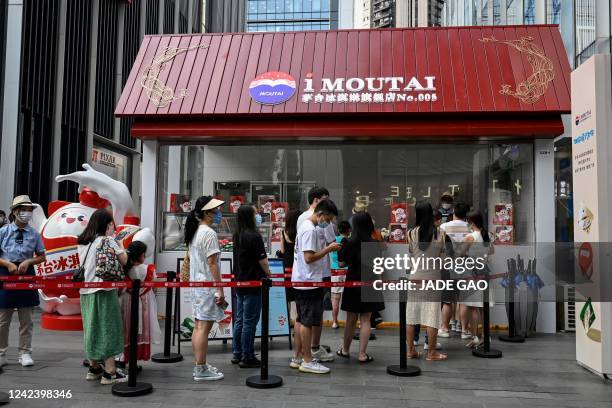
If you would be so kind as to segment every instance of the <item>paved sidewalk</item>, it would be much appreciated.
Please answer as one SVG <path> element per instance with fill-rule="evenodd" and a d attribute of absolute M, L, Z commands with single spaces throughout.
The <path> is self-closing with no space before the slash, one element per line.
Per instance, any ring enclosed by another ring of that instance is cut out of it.
<path fill-rule="evenodd" d="M 27 369 L 17 365 L 15 346 L 9 349 L 9 363 L 0 376 L 1 391 L 35 389 L 72 390 L 71 400 L 12 400 L 7 407 L 139 407 L 239 407 L 292 408 L 333 406 L 338 408 L 375 407 L 391 408 L 400 407 L 451 407 L 455 408 L 500 407 L 569 407 L 608 408 L 612 406 L 612 386 L 577 365 L 575 361 L 574 336 L 570 334 L 540 335 L 522 344 L 492 343 L 505 354 L 502 359 L 491 360 L 474 358 L 459 338 L 441 339 L 450 360 L 444 362 L 408 361 L 420 366 L 423 371 L 421 376 L 413 378 L 399 378 L 387 375 L 385 369 L 388 364 L 397 364 L 399 359 L 398 329 L 378 330 L 377 339 L 370 343 L 369 352 L 376 361 L 361 366 L 354 355 L 350 360 L 340 359 L 328 365 L 333 369 L 330 375 L 303 374 L 288 367 L 289 352 L 287 338 L 278 338 L 271 343 L 270 372 L 284 377 L 284 386 L 270 390 L 258 390 L 245 387 L 245 378 L 259 371 L 242 369 L 231 364 L 231 344 L 224 345 L 219 342 L 210 342 L 210 362 L 224 372 L 225 379 L 217 382 L 195 383 L 191 380 L 192 356 L 189 343 L 183 343 L 184 362 L 166 365 L 144 362 L 144 369 L 139 379 L 153 384 L 154 392 L 148 396 L 125 399 L 112 396 L 109 387 L 85 380 L 86 369 L 82 367 L 82 351 L 81 333 L 54 332 L 42 330 L 35 324 L 34 351 L 35 366 Z M 335 331 L 326 327 L 323 343 L 331 346 L 334 352 L 340 342 L 343 329 Z M 13 319 L 11 331 L 11 345 L 16 345 L 17 320 Z"/>

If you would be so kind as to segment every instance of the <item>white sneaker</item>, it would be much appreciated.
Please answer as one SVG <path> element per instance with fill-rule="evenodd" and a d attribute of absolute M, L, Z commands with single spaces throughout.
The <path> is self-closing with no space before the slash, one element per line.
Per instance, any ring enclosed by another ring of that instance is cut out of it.
<path fill-rule="evenodd" d="M 289 366 L 290 368 L 297 369 L 299 368 L 303 360 L 300 358 L 292 357 Z"/>
<path fill-rule="evenodd" d="M 117 370 L 114 374 L 111 374 L 105 371 L 102 375 L 100 379 L 100 383 L 103 385 L 108 385 L 127 382 L 129 380 L 128 379 L 127 375 L 123 374 L 121 371 Z"/>
<path fill-rule="evenodd" d="M 1 355 L 3 356 L 0 356 L 0 367 L 1 367 L 8 364 L 7 359 L 5 355 Z"/>
<path fill-rule="evenodd" d="M 19 362 L 22 366 L 23 367 L 29 367 L 34 365 L 34 362 L 30 354 L 22 354 L 19 358 Z"/>
<path fill-rule="evenodd" d="M 460 323 L 457 323 L 455 326 L 455 330 L 453 331 L 460 333 L 462 332 L 462 327 Z"/>
<path fill-rule="evenodd" d="M 414 346 L 418 346 L 418 341 L 414 340 L 413 339 L 413 344 Z"/>
<path fill-rule="evenodd" d="M 457 325 L 456 320 L 455 322 L 454 320 L 450 322 L 449 327 L 450 331 L 451 331 L 455 332 L 456 330 L 456 323 Z"/>
<path fill-rule="evenodd" d="M 300 372 L 310 373 L 317 374 L 325 374 L 330 372 L 329 368 L 323 365 L 318 362 L 314 361 L 307 363 L 303 361 L 300 366 L 299 369 Z"/>
<path fill-rule="evenodd" d="M 436 350 L 440 350 L 442 347 L 441 343 L 437 342 L 436 345 Z M 427 342 L 424 345 L 424 350 L 428 350 L 429 348 L 429 346 Z"/>
<path fill-rule="evenodd" d="M 450 335 L 449 331 L 443 330 L 439 329 L 441 330 L 438 330 L 437 336 L 441 338 L 449 338 L 450 336 Z"/>
<path fill-rule="evenodd" d="M 461 337 L 462 340 L 472 339 L 473 337 L 473 335 L 469 332 L 465 331 L 467 332 L 462 332 Z"/>
<path fill-rule="evenodd" d="M 193 372 L 193 381 L 209 381 L 220 380 L 224 378 L 224 375 L 220 372 L 219 372 L 217 368 L 209 365 L 205 365 L 201 366 L 195 366 Z"/>
<path fill-rule="evenodd" d="M 320 346 L 319 345 L 319 349 L 315 352 L 312 353 L 312 359 L 314 359 L 318 360 L 322 362 L 330 362 L 334 361 L 334 355 L 330 353 L 324 348 Z"/>

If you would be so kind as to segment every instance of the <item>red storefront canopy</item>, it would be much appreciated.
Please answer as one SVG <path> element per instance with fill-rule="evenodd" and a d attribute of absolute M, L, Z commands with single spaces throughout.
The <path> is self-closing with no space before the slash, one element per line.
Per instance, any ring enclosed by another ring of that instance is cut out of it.
<path fill-rule="evenodd" d="M 559 115 L 570 112 L 570 67 L 557 25 L 435 28 L 186 35 L 145 36 L 143 42 L 116 109 L 116 116 L 136 118 L 131 132 L 135 137 L 170 139 L 227 138 L 383 138 L 404 139 L 416 137 L 470 138 L 505 137 L 553 137 L 564 132 Z"/>

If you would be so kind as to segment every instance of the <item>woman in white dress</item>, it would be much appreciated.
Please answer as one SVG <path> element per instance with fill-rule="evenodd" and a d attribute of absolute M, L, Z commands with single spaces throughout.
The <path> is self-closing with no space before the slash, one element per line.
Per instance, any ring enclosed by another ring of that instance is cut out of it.
<path fill-rule="evenodd" d="M 493 253 L 493 249 L 488 232 L 486 228 L 483 213 L 479 210 L 474 210 L 467 214 L 468 224 L 472 232 L 463 239 L 465 244 L 464 248 L 468 257 L 475 259 L 477 258 L 486 259 Z M 466 344 L 466 347 L 473 348 L 479 347 L 484 343 L 484 339 L 482 335 L 482 310 L 484 305 L 482 300 L 483 292 L 478 290 L 470 293 L 464 302 L 459 303 L 467 307 L 467 315 L 470 320 L 469 324 L 472 329 L 473 338 Z M 484 279 L 489 268 L 485 266 L 484 270 L 474 269 L 471 278 L 476 279 Z M 490 306 L 495 305 L 491 297 L 492 291 L 489 291 L 489 300 Z"/>
<path fill-rule="evenodd" d="M 441 279 L 441 257 L 444 250 L 445 234 L 435 225 L 433 209 L 428 202 L 417 202 L 415 208 L 415 227 L 409 231 L 408 243 L 411 257 L 440 261 L 438 262 L 430 262 L 411 271 L 410 280 L 422 281 L 437 280 Z M 439 291 L 413 290 L 408 295 L 406 311 L 408 358 L 419 358 L 421 354 L 414 349 L 415 325 L 427 326 L 428 347 L 426 361 L 442 361 L 448 358 L 446 354 L 437 351 L 437 335 L 441 320 L 441 297 Z M 420 288 L 420 281 L 416 286 Z"/>
<path fill-rule="evenodd" d="M 189 282 L 221 282 L 219 263 L 220 249 L 217 234 L 210 226 L 220 224 L 222 216 L 220 207 L 225 203 L 210 196 L 202 196 L 196 201 L 195 208 L 189 213 L 185 225 L 185 241 L 189 251 Z M 193 380 L 200 381 L 220 380 L 224 375 L 215 367 L 207 363 L 208 339 L 213 324 L 224 319 L 224 309 L 220 306 L 225 303 L 223 288 L 204 287 L 204 288 L 191 288 L 193 313 L 195 325 L 192 337 L 192 343 L 195 360 L 195 366 L 193 370 Z"/>

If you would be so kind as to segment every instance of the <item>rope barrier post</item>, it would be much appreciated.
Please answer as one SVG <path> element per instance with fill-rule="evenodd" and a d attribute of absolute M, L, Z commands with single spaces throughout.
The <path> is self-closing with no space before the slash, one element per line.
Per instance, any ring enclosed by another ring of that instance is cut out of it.
<path fill-rule="evenodd" d="M 421 369 L 416 366 L 407 366 L 407 355 L 406 332 L 407 327 L 406 318 L 407 290 L 400 291 L 399 308 L 399 327 L 400 333 L 399 332 L 400 343 L 400 365 L 391 365 L 387 366 L 387 374 L 403 377 L 410 377 L 419 376 L 421 373 Z M 407 279 L 405 278 L 401 278 L 402 283 L 406 283 Z"/>
<path fill-rule="evenodd" d="M 269 278 L 263 279 L 261 288 L 262 292 L 262 302 L 261 347 L 261 360 L 260 375 L 248 377 L 246 381 L 246 385 L 253 388 L 266 389 L 280 387 L 283 382 L 282 377 L 268 374 L 268 352 L 269 330 L 269 292 L 272 282 Z"/>
<path fill-rule="evenodd" d="M 508 290 L 510 299 L 509 299 L 508 322 L 508 335 L 501 335 L 497 338 L 501 341 L 513 343 L 521 343 L 525 342 L 525 338 L 522 336 L 516 334 L 515 321 L 515 308 L 514 304 L 515 296 L 514 275 L 512 272 L 509 275 L 509 279 Z M 513 270 L 510 267 L 509 269 L 511 271 Z"/>
<path fill-rule="evenodd" d="M 472 355 L 476 357 L 487 358 L 501 358 L 503 353 L 499 350 L 493 349 L 490 348 L 490 321 L 489 292 L 488 283 L 486 288 L 483 292 L 483 331 L 484 343 L 483 348 L 477 348 L 472 351 Z"/>
<path fill-rule="evenodd" d="M 130 319 L 129 348 L 128 382 L 115 384 L 112 388 L 112 394 L 117 396 L 126 397 L 131 397 L 149 394 L 153 389 L 151 383 L 137 382 L 137 352 L 138 338 L 139 316 L 140 284 L 140 280 L 136 279 L 132 285 Z"/>
<path fill-rule="evenodd" d="M 151 358 L 152 362 L 163 363 L 175 363 L 183 360 L 183 356 L 179 353 L 174 353 L 170 351 L 171 344 L 172 326 L 173 291 L 173 288 L 169 287 L 168 286 L 166 294 L 165 316 L 164 335 L 164 352 L 154 354 Z M 172 271 L 167 271 L 167 282 L 174 282 L 176 278 L 176 272 Z"/>

